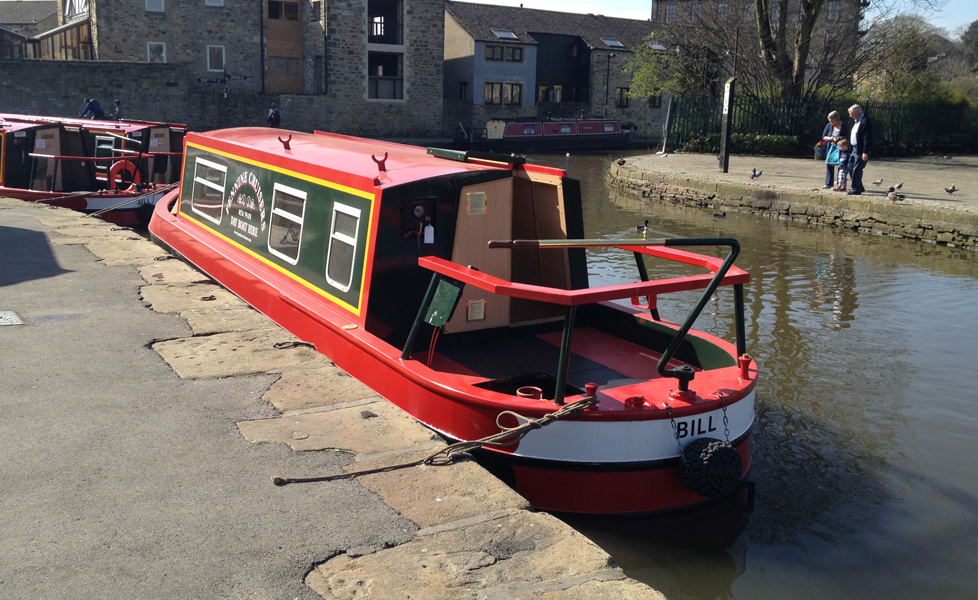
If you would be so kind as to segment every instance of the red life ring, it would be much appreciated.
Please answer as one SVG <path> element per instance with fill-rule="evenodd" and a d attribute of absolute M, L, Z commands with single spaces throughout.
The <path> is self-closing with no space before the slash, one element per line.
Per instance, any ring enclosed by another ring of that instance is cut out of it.
<path fill-rule="evenodd" d="M 110 189 L 124 191 L 130 189 L 133 185 L 137 185 L 141 183 L 141 177 L 139 172 L 134 164 L 126 159 L 112 164 L 108 174 L 108 180 Z"/>

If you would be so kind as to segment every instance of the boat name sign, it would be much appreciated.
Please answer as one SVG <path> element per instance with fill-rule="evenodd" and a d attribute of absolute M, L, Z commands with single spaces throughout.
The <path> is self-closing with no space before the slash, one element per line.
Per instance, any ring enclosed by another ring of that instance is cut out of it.
<path fill-rule="evenodd" d="M 230 225 L 237 230 L 246 234 L 253 239 L 257 237 L 259 232 L 264 233 L 266 226 L 266 211 L 264 197 L 258 177 L 252 171 L 244 171 L 236 179 L 229 193 L 226 211 L 230 218 Z M 232 214 L 232 208 L 238 213 Z M 256 209 L 258 214 L 256 219 Z"/>

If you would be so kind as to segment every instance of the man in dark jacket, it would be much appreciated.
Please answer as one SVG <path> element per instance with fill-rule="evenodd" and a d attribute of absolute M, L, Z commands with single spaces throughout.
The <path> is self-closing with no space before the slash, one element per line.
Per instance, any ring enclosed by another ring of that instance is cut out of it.
<path fill-rule="evenodd" d="M 853 195 L 862 194 L 865 190 L 862 181 L 863 170 L 869 159 L 873 144 L 873 131 L 871 121 L 864 113 L 860 105 L 856 104 L 849 108 L 848 114 L 855 121 L 850 133 L 852 149 L 849 158 L 849 170 L 851 182 L 851 188 L 846 194 Z"/>

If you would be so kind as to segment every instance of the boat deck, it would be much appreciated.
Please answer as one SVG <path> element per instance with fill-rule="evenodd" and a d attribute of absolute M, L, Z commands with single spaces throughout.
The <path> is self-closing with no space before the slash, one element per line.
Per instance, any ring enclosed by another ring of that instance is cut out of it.
<path fill-rule="evenodd" d="M 534 385 L 533 380 L 546 379 L 552 388 L 557 369 L 561 336 L 561 332 L 549 332 L 526 337 L 436 350 L 431 366 L 437 370 L 499 383 L 499 391 L 512 387 L 501 382 L 512 381 L 520 385 Z M 603 387 L 613 387 L 662 378 L 655 367 L 662 354 L 589 327 L 582 327 L 574 331 L 567 382 L 571 393 L 583 393 L 585 383 L 595 383 Z M 668 365 L 672 368 L 685 363 L 673 360 Z"/>

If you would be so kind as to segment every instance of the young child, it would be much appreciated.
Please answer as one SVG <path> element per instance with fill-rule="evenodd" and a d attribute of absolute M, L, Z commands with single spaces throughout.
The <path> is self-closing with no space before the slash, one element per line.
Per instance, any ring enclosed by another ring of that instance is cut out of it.
<path fill-rule="evenodd" d="M 839 158 L 840 162 L 838 170 L 837 181 L 837 185 L 832 190 L 845 192 L 847 187 L 848 165 L 849 154 L 851 149 L 847 139 L 843 138 L 837 142 L 839 150 Z"/>

